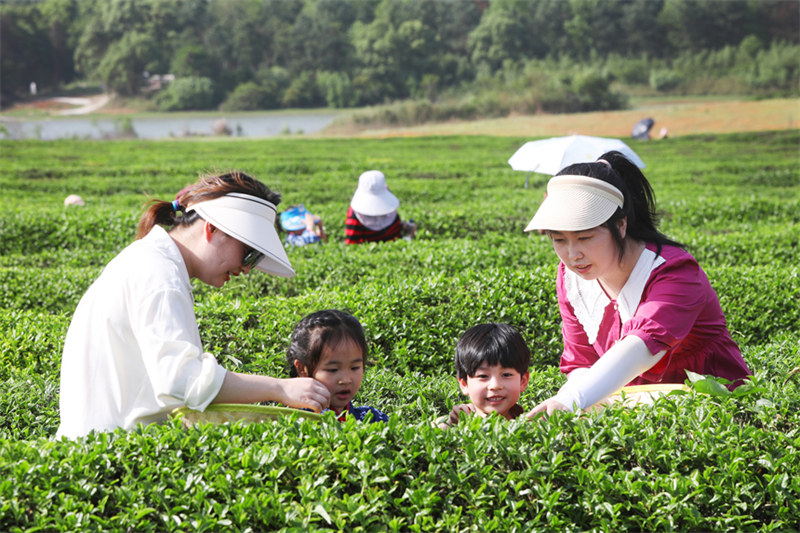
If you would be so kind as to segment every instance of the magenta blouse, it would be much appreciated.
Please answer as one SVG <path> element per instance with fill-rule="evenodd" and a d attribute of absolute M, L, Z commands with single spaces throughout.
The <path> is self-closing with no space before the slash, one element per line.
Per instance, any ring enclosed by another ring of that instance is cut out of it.
<path fill-rule="evenodd" d="M 736 343 L 732 340 L 716 294 L 704 272 L 690 254 L 675 246 L 663 246 L 660 255 L 655 254 L 656 246 L 648 243 L 628 281 L 616 300 L 610 300 L 596 280 L 583 280 L 560 263 L 557 278 L 557 293 L 561 316 L 564 347 L 560 367 L 562 372 L 569 373 L 577 368 L 590 367 L 616 342 L 627 335 L 635 335 L 644 341 L 651 353 L 668 351 L 655 366 L 632 381 L 628 385 L 660 383 L 683 383 L 687 378 L 684 369 L 733 381 L 731 388 L 741 384 L 740 380 L 751 374 Z"/>

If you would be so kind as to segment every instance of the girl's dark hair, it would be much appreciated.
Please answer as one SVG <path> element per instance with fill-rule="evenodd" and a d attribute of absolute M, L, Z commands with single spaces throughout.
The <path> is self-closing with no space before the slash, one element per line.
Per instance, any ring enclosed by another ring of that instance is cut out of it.
<path fill-rule="evenodd" d="M 527 373 L 530 363 L 530 349 L 520 334 L 512 327 L 506 324 L 496 323 L 487 323 L 474 326 L 466 331 L 461 337 L 456 345 L 454 360 L 458 379 L 465 379 L 474 375 L 483 362 L 490 366 L 498 365 L 509 368 L 513 368 L 521 374 Z"/>
<path fill-rule="evenodd" d="M 595 178 L 611 184 L 621 191 L 624 197 L 623 207 L 617 210 L 602 226 L 608 228 L 617 246 L 620 260 L 624 253 L 624 241 L 615 223 L 621 219 L 627 217 L 627 235 L 636 240 L 655 244 L 659 255 L 664 244 L 685 248 L 684 245 L 667 237 L 657 229 L 659 217 L 656 211 L 655 198 L 651 185 L 638 167 L 618 151 L 608 151 L 595 162 L 573 164 L 561 170 L 557 175 L 577 175 Z"/>
<path fill-rule="evenodd" d="M 302 319 L 294 328 L 287 354 L 290 377 L 299 377 L 294 362 L 299 360 L 308 370 L 309 374 L 313 374 L 320 360 L 325 346 L 334 346 L 346 339 L 350 339 L 358 345 L 362 351 L 366 363 L 368 351 L 365 335 L 360 322 L 353 316 L 343 311 L 330 309 L 313 312 Z"/>
<path fill-rule="evenodd" d="M 170 201 L 150 200 L 145 206 L 145 211 L 139 220 L 136 238 L 139 239 L 147 235 L 155 225 L 172 226 L 189 226 L 202 217 L 194 211 L 186 213 L 186 209 L 197 203 L 220 197 L 233 192 L 246 194 L 266 200 L 277 206 L 281 200 L 280 194 L 271 190 L 261 182 L 242 172 L 232 171 L 226 173 L 202 176 L 195 184 L 186 187 L 177 194 L 174 202 Z"/>

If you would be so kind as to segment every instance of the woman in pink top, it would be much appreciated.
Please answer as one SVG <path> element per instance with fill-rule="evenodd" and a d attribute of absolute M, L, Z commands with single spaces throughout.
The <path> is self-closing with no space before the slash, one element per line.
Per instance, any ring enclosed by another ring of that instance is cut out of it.
<path fill-rule="evenodd" d="M 536 406 L 527 416 L 590 407 L 626 385 L 658 383 L 684 383 L 687 370 L 732 380 L 731 389 L 751 374 L 728 330 L 718 299 L 705 274 L 693 257 L 679 244 L 658 231 L 654 197 L 649 183 L 639 169 L 618 151 L 605 153 L 597 162 L 570 165 L 549 181 L 546 198 L 525 231 L 538 230 L 548 235 L 560 260 L 557 278 L 557 294 L 563 325 L 564 350 L 561 359 L 561 370 L 568 375 L 568 381 L 555 395 Z"/>

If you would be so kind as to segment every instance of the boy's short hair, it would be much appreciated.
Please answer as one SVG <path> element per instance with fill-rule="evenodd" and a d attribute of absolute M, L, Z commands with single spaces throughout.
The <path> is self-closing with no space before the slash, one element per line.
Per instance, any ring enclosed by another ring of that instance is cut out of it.
<path fill-rule="evenodd" d="M 456 345 L 454 360 L 458 379 L 465 379 L 474 375 L 481 364 L 485 363 L 491 366 L 499 365 L 503 367 L 513 368 L 522 374 L 528 371 L 530 363 L 530 350 L 527 344 L 520 334 L 512 327 L 506 324 L 496 323 L 488 323 L 475 326 L 467 330 L 461 337 Z"/>

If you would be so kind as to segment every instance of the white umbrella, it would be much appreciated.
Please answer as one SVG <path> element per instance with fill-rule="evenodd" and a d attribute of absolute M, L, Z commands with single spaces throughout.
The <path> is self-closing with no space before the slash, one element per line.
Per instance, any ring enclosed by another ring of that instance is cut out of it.
<path fill-rule="evenodd" d="M 572 135 L 527 142 L 514 153 L 508 161 L 512 169 L 554 175 L 567 166 L 574 163 L 587 162 L 593 162 L 604 153 L 613 150 L 619 151 L 640 168 L 644 168 L 645 164 L 637 154 L 626 144 L 621 139 L 578 135 Z M 525 188 L 529 185 L 526 177 Z"/>

